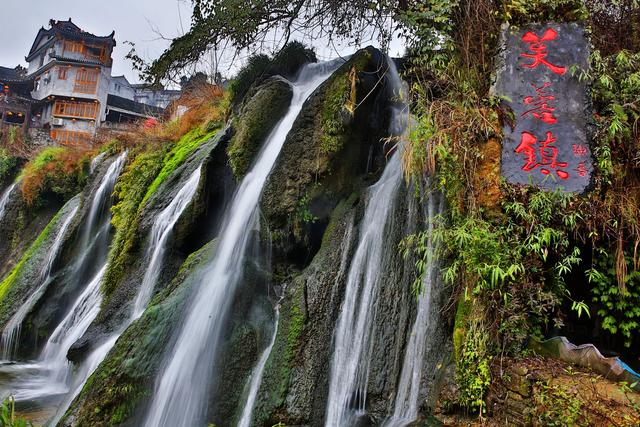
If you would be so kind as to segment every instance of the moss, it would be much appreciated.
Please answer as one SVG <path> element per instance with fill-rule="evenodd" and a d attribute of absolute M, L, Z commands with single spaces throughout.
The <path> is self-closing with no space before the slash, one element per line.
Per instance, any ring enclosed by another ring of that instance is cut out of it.
<path fill-rule="evenodd" d="M 320 151 L 325 154 L 330 154 L 340 151 L 345 141 L 346 119 L 353 116 L 356 104 L 357 88 L 357 73 L 365 69 L 371 58 L 371 52 L 364 50 L 351 62 L 351 67 L 343 70 L 339 73 L 335 74 L 327 88 L 325 94 L 325 100 L 322 109 L 321 115 L 322 119 L 320 143 Z"/>
<path fill-rule="evenodd" d="M 29 248 L 7 277 L 0 283 L 0 303 L 2 303 L 5 296 L 14 285 L 17 278 L 24 268 L 26 264 L 39 249 L 50 234 L 52 230 L 59 220 L 62 214 L 62 209 L 56 215 L 48 224 Z"/>
<path fill-rule="evenodd" d="M 462 349 L 466 335 L 467 329 L 468 318 L 470 311 L 471 300 L 463 296 L 459 299 L 455 319 L 453 334 L 454 355 L 454 359 L 457 365 L 461 359 Z"/>
<path fill-rule="evenodd" d="M 231 166 L 235 176 L 242 177 L 247 172 L 259 150 L 261 145 L 287 110 L 292 97 L 292 91 L 290 85 L 282 79 L 273 79 L 266 82 L 243 107 L 235 125 L 236 131 L 229 144 L 228 151 Z"/>
<path fill-rule="evenodd" d="M 150 185 L 154 182 L 163 166 L 163 161 L 167 147 L 153 147 L 136 156 L 127 167 L 115 186 L 114 193 L 118 201 L 112 209 L 113 216 L 112 223 L 116 230 L 110 250 L 108 268 L 106 272 L 102 287 L 105 295 L 105 302 L 112 293 L 125 270 L 125 266 L 131 261 L 130 255 L 136 243 L 136 232 L 139 220 L 138 214 L 144 198 L 148 191 Z"/>
<path fill-rule="evenodd" d="M 77 425 L 111 425 L 123 423 L 135 414 L 141 402 L 152 393 L 154 380 L 163 357 L 166 346 L 187 302 L 190 291 L 198 282 L 199 275 L 215 251 L 215 240 L 189 256 L 172 282 L 154 297 L 144 314 L 122 334 L 107 357 L 85 384 L 81 392 L 65 415 L 65 419 L 75 412 Z M 64 418 L 60 424 L 64 425 Z"/>
<path fill-rule="evenodd" d="M 163 182 L 167 179 L 169 175 L 177 169 L 200 145 L 214 137 L 219 128 L 214 126 L 216 123 L 208 125 L 211 130 L 206 131 L 199 127 L 196 128 L 186 134 L 177 142 L 173 146 L 163 159 L 163 166 L 159 173 L 149 187 L 141 203 L 144 204 L 156 191 Z"/>

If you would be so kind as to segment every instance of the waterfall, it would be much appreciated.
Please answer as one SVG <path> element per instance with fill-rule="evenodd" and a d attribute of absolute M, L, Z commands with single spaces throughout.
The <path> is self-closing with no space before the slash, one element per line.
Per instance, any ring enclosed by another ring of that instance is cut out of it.
<path fill-rule="evenodd" d="M 265 182 L 294 123 L 305 101 L 322 82 L 326 80 L 339 65 L 338 61 L 324 64 L 310 64 L 303 67 L 299 76 L 293 84 L 293 97 L 288 111 L 268 137 L 255 163 L 242 181 L 224 218 L 216 254 L 205 272 L 201 284 L 196 290 L 176 340 L 160 372 L 145 423 L 149 427 L 167 426 L 176 427 L 189 427 L 201 424 L 207 407 L 206 396 L 223 324 L 233 299 L 235 288 L 241 278 L 244 264 L 244 257 L 253 224 L 257 216 L 258 204 Z"/>
<path fill-rule="evenodd" d="M 324 424 L 328 427 L 346 426 L 354 423 L 356 418 L 365 413 L 367 387 L 371 352 L 374 342 L 377 301 L 385 265 L 385 254 L 389 249 L 387 240 L 392 223 L 392 218 L 398 199 L 397 195 L 403 184 L 403 173 L 401 165 L 402 143 L 391 157 L 379 181 L 367 190 L 367 198 L 364 217 L 361 223 L 359 239 L 356 250 L 351 260 L 343 302 L 334 334 L 334 345 L 331 365 L 329 393 Z M 390 133 L 396 136 L 402 135 L 406 131 L 408 118 L 405 105 L 396 105 L 393 110 Z M 388 60 L 390 81 L 395 89 L 403 89 L 392 60 Z"/>
<path fill-rule="evenodd" d="M 17 183 L 14 183 L 8 187 L 2 194 L 0 197 L 0 220 L 2 220 L 3 219 L 6 208 L 6 206 L 13 191 L 17 186 Z"/>
<path fill-rule="evenodd" d="M 261 355 L 257 365 L 250 378 L 250 382 L 249 391 L 245 405 L 239 422 L 237 427 L 249 427 L 251 422 L 251 418 L 256 399 L 262 379 L 265 367 L 268 359 L 274 346 L 278 330 L 279 322 L 279 308 L 277 306 L 275 316 L 275 327 L 270 342 L 268 346 Z"/>
<path fill-rule="evenodd" d="M 424 275 L 422 279 L 422 291 L 418 298 L 418 307 L 415 321 L 412 327 L 404 357 L 403 365 L 397 390 L 393 415 L 385 423 L 385 427 L 399 427 L 407 425 L 416 420 L 418 416 L 420 385 L 422 379 L 423 367 L 428 341 L 428 333 L 432 324 L 432 308 L 431 303 L 433 291 L 438 284 L 438 276 L 437 248 L 434 239 L 434 220 L 436 216 L 442 213 L 444 206 L 444 201 L 441 194 L 431 193 L 429 197 L 425 215 L 427 223 L 427 261 Z"/>
<path fill-rule="evenodd" d="M 11 371 L 25 371 L 23 377 L 15 384 L 11 384 L 11 392 L 17 401 L 34 399 L 47 396 L 62 395 L 69 392 L 73 375 L 72 364 L 66 358 L 67 352 L 76 341 L 82 337 L 99 312 L 102 299 L 100 287 L 107 263 L 107 251 L 110 241 L 109 234 L 111 217 L 110 211 L 113 189 L 125 163 L 127 153 L 125 152 L 111 163 L 92 199 L 79 241 L 79 259 L 74 263 L 71 281 L 79 284 L 82 290 L 48 340 L 37 362 L 30 364 L 11 366 Z"/>
<path fill-rule="evenodd" d="M 75 205 L 71 212 L 68 213 L 62 224 L 59 228 L 54 241 L 40 270 L 38 279 L 40 284 L 8 322 L 2 334 L 2 358 L 8 360 L 13 356 L 20 337 L 21 328 L 25 318 L 39 300 L 47 288 L 52 279 L 52 268 L 59 254 L 60 250 L 68 229 L 79 209 L 78 204 L 78 199 L 75 198 L 71 200 Z"/>
<path fill-rule="evenodd" d="M 139 291 L 135 302 L 131 322 L 142 315 L 153 293 L 158 278 L 160 274 L 166 250 L 167 242 L 176 223 L 194 196 L 198 187 L 201 171 L 199 166 L 193 173 L 168 206 L 158 215 L 153 224 L 149 239 L 147 259 L 148 265 Z"/>
<path fill-rule="evenodd" d="M 166 245 L 174 226 L 195 195 L 200 180 L 201 168 L 199 167 L 194 172 L 165 209 L 156 217 L 150 234 L 147 257 L 149 263 L 147 268 L 130 317 L 123 325 L 104 342 L 91 352 L 75 375 L 75 380 L 63 403 L 49 425 L 55 425 L 62 417 L 75 398 L 81 391 L 86 382 L 104 359 L 115 344 L 117 340 L 127 327 L 142 315 L 153 293 L 163 263 L 166 250 Z"/>

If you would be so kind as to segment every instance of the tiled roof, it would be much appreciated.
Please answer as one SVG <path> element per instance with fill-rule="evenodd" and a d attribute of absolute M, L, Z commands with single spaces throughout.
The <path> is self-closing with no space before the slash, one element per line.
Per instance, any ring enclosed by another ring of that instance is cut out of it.
<path fill-rule="evenodd" d="M 50 36 L 50 37 L 59 36 L 64 39 L 81 40 L 90 42 L 103 43 L 107 42 L 114 46 L 116 43 L 114 37 L 115 31 L 106 36 L 98 36 L 82 30 L 70 19 L 67 21 L 60 21 L 50 20 L 50 29 L 41 28 L 38 33 L 31 48 L 27 57 L 27 61 L 29 61 L 33 54 L 40 50 L 39 42 L 45 37 Z"/>
<path fill-rule="evenodd" d="M 107 105 L 112 107 L 117 108 L 139 114 L 151 116 L 159 116 L 164 113 L 164 109 L 158 107 L 146 105 L 129 99 L 114 95 L 109 94 L 107 100 Z"/>

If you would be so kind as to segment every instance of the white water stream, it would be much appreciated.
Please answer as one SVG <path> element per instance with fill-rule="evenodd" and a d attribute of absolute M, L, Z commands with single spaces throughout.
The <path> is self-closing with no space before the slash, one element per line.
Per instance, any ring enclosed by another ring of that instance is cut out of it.
<path fill-rule="evenodd" d="M 67 231 L 79 208 L 77 198 L 73 200 L 75 207 L 69 212 L 59 228 L 58 232 L 39 273 L 39 286 L 29 297 L 12 317 L 7 324 L 2 333 L 2 358 L 7 361 L 13 357 L 20 337 L 21 328 L 25 318 L 39 300 L 48 286 L 52 278 L 52 268 L 58 256 Z"/>
<path fill-rule="evenodd" d="M 423 369 L 429 338 L 429 333 L 432 329 L 432 298 L 434 287 L 438 285 L 438 271 L 437 246 L 434 240 L 434 218 L 443 212 L 444 204 L 442 195 L 434 192 L 429 197 L 426 210 L 427 230 L 427 247 L 428 253 L 425 271 L 422 281 L 422 291 L 419 296 L 416 317 L 409 336 L 409 341 L 405 350 L 404 360 L 399 383 L 397 389 L 393 415 L 386 420 L 385 427 L 401 427 L 409 424 L 417 419 L 419 412 L 420 387 L 423 376 Z"/>
<path fill-rule="evenodd" d="M 1 221 L 4 216 L 5 210 L 6 210 L 6 206 L 12 193 L 17 187 L 17 183 L 14 183 L 8 187 L 2 194 L 0 197 L 0 219 Z"/>
<path fill-rule="evenodd" d="M 334 345 L 331 366 L 329 391 L 325 417 L 325 427 L 339 427 L 353 425 L 359 416 L 365 414 L 367 387 L 369 377 L 370 357 L 375 339 L 376 313 L 381 282 L 385 267 L 385 253 L 390 250 L 388 239 L 391 229 L 393 214 L 397 205 L 399 191 L 403 184 L 403 173 L 401 163 L 402 143 L 398 143 L 399 147 L 391 157 L 379 181 L 368 189 L 365 213 L 361 222 L 359 238 L 356 250 L 351 260 L 346 286 L 344 299 L 334 334 Z M 396 105 L 391 118 L 390 133 L 398 137 L 406 132 L 408 120 L 407 108 L 403 105 Z M 389 80 L 393 88 L 401 94 L 404 88 L 395 68 L 393 61 L 389 60 Z"/>
<path fill-rule="evenodd" d="M 195 170 L 187 181 L 171 202 L 156 218 L 152 227 L 149 240 L 147 258 L 148 266 L 145 273 L 142 284 L 138 293 L 134 306 L 131 322 L 141 316 L 153 294 L 156 283 L 160 274 L 165 255 L 168 240 L 176 223 L 196 193 L 200 179 L 201 173 L 200 167 Z"/>
<path fill-rule="evenodd" d="M 237 427 L 249 427 L 251 422 L 251 418 L 257 396 L 261 383 L 265 367 L 272 350 L 275 343 L 279 325 L 279 315 L 280 317 L 279 307 L 277 307 L 275 314 L 275 327 L 269 344 L 261 355 L 255 368 L 250 378 L 250 382 L 249 391 L 241 417 Z"/>
<path fill-rule="evenodd" d="M 17 401 L 30 400 L 51 396 L 64 395 L 70 392 L 73 385 L 81 380 L 73 373 L 73 366 L 66 356 L 72 345 L 82 337 L 99 312 L 102 299 L 100 289 L 102 278 L 106 269 L 106 250 L 109 244 L 109 239 L 111 195 L 126 160 L 126 153 L 122 153 L 109 167 L 100 185 L 93 196 L 79 242 L 79 257 L 74 265 L 71 280 L 85 283 L 80 286 L 81 292 L 73 302 L 62 320 L 54 330 L 36 362 L 29 364 L 9 365 L 5 370 L 16 374 L 17 381 L 9 385 L 9 391 Z M 88 281 L 84 274 L 93 271 Z M 100 260 L 93 257 L 95 253 L 100 254 Z M 81 366 L 78 372 L 84 371 Z"/>
<path fill-rule="evenodd" d="M 244 258 L 253 223 L 256 219 L 259 200 L 266 180 L 294 123 L 305 101 L 321 83 L 327 79 L 340 62 L 306 65 L 293 85 L 293 97 L 288 112 L 272 131 L 252 168 L 242 181 L 223 220 L 222 231 L 215 256 L 204 275 L 201 285 L 197 289 L 174 345 L 170 352 L 157 381 L 153 398 L 144 425 L 148 427 L 190 427 L 202 424 L 207 408 L 207 392 L 212 373 L 213 361 L 216 355 L 222 327 L 235 293 L 236 286 L 241 278 L 244 265 Z"/>

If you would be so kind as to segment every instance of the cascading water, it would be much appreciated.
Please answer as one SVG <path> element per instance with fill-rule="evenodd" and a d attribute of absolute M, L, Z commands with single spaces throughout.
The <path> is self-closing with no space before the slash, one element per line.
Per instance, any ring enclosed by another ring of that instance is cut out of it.
<path fill-rule="evenodd" d="M 385 252 L 389 249 L 387 240 L 392 223 L 392 215 L 396 207 L 399 191 L 403 184 L 403 174 L 401 165 L 402 143 L 389 161 L 379 181 L 368 189 L 365 213 L 361 225 L 358 245 L 352 258 L 348 275 L 344 299 L 334 335 L 334 346 L 331 367 L 330 382 L 325 421 L 327 427 L 347 426 L 353 424 L 360 415 L 364 414 L 365 409 L 371 350 L 374 343 L 375 332 L 374 328 L 378 296 L 385 265 Z M 391 135 L 401 136 L 407 127 L 406 107 L 401 105 L 394 108 L 391 123 Z M 395 89 L 402 89 L 393 61 L 388 60 L 390 81 Z"/>
<path fill-rule="evenodd" d="M 14 183 L 8 187 L 2 194 L 0 197 L 0 220 L 2 220 L 3 219 L 6 208 L 6 206 L 12 193 L 17 186 L 17 185 L 18 184 Z"/>
<path fill-rule="evenodd" d="M 233 299 L 235 288 L 241 278 L 244 264 L 244 257 L 253 224 L 257 217 L 258 203 L 266 180 L 294 123 L 305 101 L 321 83 L 326 80 L 339 65 L 338 61 L 329 63 L 305 65 L 293 85 L 293 97 L 288 112 L 272 131 L 251 170 L 244 178 L 223 221 L 222 231 L 215 256 L 204 275 L 201 286 L 197 288 L 186 318 L 159 376 L 150 408 L 144 424 L 149 427 L 167 426 L 176 427 L 189 427 L 201 424 L 206 412 L 206 396 L 223 323 Z"/>
<path fill-rule="evenodd" d="M 167 207 L 157 216 L 152 227 L 149 241 L 147 258 L 148 260 L 148 266 L 135 302 L 131 322 L 141 316 L 152 295 L 160 273 L 166 250 L 167 242 L 176 223 L 184 211 L 191 201 L 197 190 L 201 174 L 200 168 L 197 168 L 192 174 L 186 183 Z"/>
<path fill-rule="evenodd" d="M 60 227 L 39 274 L 39 286 L 29 297 L 9 321 L 6 326 L 2 334 L 2 358 L 7 361 L 14 355 L 15 347 L 20 338 L 20 331 L 25 318 L 46 290 L 52 278 L 52 268 L 58 256 L 67 231 L 79 208 L 77 198 L 71 200 L 75 205 Z"/>
<path fill-rule="evenodd" d="M 64 402 L 60 407 L 51 423 L 52 426 L 59 421 L 75 398 L 79 394 L 87 380 L 99 366 L 126 328 L 142 315 L 151 297 L 160 273 L 166 250 L 166 245 L 176 223 L 193 198 L 197 190 L 201 174 L 200 166 L 192 174 L 170 203 L 155 219 L 150 235 L 147 258 L 149 262 L 130 317 L 120 329 L 94 350 L 91 353 L 75 375 L 76 379 Z"/>
<path fill-rule="evenodd" d="M 420 387 L 425 356 L 427 348 L 430 328 L 432 324 L 432 296 L 434 289 L 438 284 L 438 277 L 437 246 L 434 240 L 434 219 L 444 211 L 444 201 L 442 195 L 432 192 L 429 196 L 425 216 L 427 223 L 427 261 L 422 282 L 422 291 L 418 299 L 418 307 L 415 321 L 412 327 L 404 358 L 403 365 L 397 390 L 393 414 L 385 423 L 385 427 L 401 427 L 407 425 L 416 420 L 418 416 Z"/>
<path fill-rule="evenodd" d="M 100 289 L 102 278 L 106 269 L 107 251 L 110 242 L 109 233 L 111 217 L 110 210 L 112 195 L 115 184 L 123 168 L 127 153 L 125 152 L 112 162 L 92 199 L 79 242 L 79 258 L 74 265 L 71 281 L 77 282 L 82 290 L 48 340 L 37 362 L 31 364 L 10 366 L 12 371 L 22 371 L 18 381 L 10 386 L 10 392 L 17 401 L 35 399 L 48 396 L 61 395 L 69 392 L 73 377 L 72 365 L 66 358 L 68 350 L 86 331 L 99 312 L 102 299 Z M 88 282 L 86 274 L 90 274 Z"/>
<path fill-rule="evenodd" d="M 244 408 L 239 422 L 237 427 L 249 427 L 251 422 L 251 417 L 257 396 L 261 383 L 265 367 L 268 359 L 274 346 L 278 330 L 279 322 L 279 307 L 277 307 L 275 315 L 275 327 L 268 347 L 264 350 L 259 359 L 257 365 L 250 378 L 249 390 Z"/>

